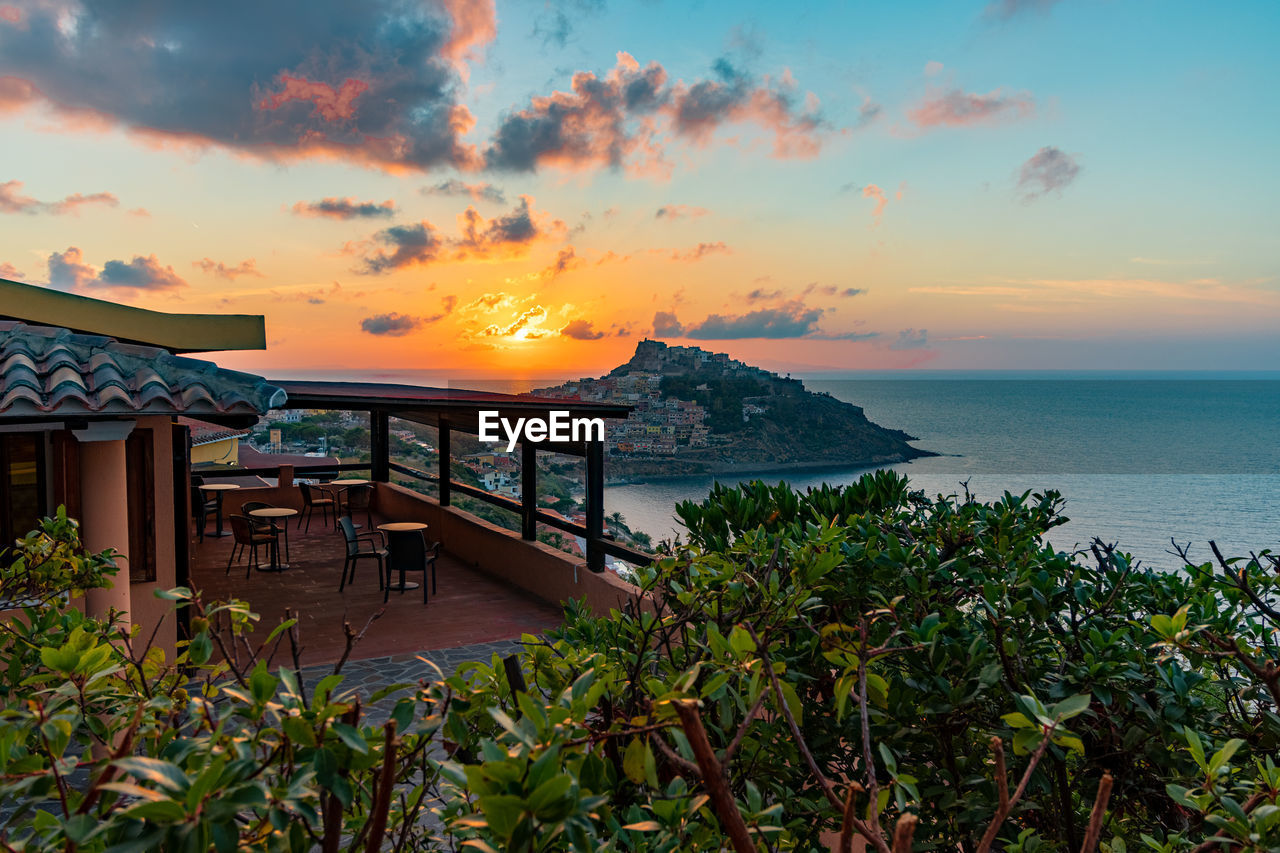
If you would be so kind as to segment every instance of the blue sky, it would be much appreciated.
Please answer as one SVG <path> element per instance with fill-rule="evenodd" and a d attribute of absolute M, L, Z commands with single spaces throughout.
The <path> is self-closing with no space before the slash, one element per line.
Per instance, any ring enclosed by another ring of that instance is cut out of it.
<path fill-rule="evenodd" d="M 1266 368 L 1280 362 L 1275 141 L 1280 135 L 1274 36 L 1280 31 L 1280 5 L 1051 0 L 915 4 L 590 2 L 281 3 L 265 18 L 254 3 L 159 7 L 150 16 L 118 3 L 0 2 L 0 128 L 7 143 L 0 184 L 0 276 L 168 310 L 266 313 L 272 347 L 249 362 L 296 369 L 397 368 L 497 373 L 604 369 L 623 360 L 640 337 L 659 334 L 782 368 Z"/>

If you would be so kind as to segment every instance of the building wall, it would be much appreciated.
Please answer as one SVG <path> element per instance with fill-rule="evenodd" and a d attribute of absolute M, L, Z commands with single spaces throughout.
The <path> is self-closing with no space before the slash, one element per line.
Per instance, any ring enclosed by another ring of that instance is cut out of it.
<path fill-rule="evenodd" d="M 139 417 L 137 427 L 151 430 L 153 436 L 155 529 L 156 539 L 156 581 L 130 584 L 131 615 L 134 624 L 143 626 L 142 637 L 148 637 L 159 620 L 163 617 L 156 639 L 157 645 L 165 649 L 167 658 L 172 660 L 177 638 L 176 619 L 172 611 L 173 603 L 155 597 L 155 590 L 172 588 L 177 585 L 176 536 L 189 536 L 187 519 L 175 519 L 172 455 L 172 427 L 168 416 Z M 121 575 L 127 583 L 127 571 L 122 571 Z"/>
<path fill-rule="evenodd" d="M 198 464 L 205 463 L 235 464 L 238 460 L 238 452 L 239 436 L 214 442 L 194 446 L 191 451 L 191 462 L 193 466 Z"/>
<path fill-rule="evenodd" d="M 377 483 L 373 509 L 386 518 L 401 521 L 419 521 L 428 524 L 428 540 L 439 540 L 448 552 L 478 569 L 552 604 L 560 604 L 570 600 L 584 599 L 595 615 L 604 616 L 612 609 L 619 609 L 640 590 L 610 572 L 596 573 L 589 570 L 582 558 L 572 556 L 541 542 L 524 540 L 516 533 L 500 527 L 454 507 L 441 507 L 435 500 L 395 484 Z"/>
<path fill-rule="evenodd" d="M 128 590 L 128 610 L 132 624 L 142 626 L 142 637 L 149 637 L 157 622 L 160 626 L 154 641 L 172 660 L 177 640 L 176 619 L 171 611 L 173 603 L 157 599 L 154 594 L 157 589 L 167 589 L 177 585 L 177 536 L 188 536 L 188 525 L 184 518 L 180 528 L 175 517 L 172 461 L 172 432 L 170 416 L 139 416 L 135 428 L 151 430 L 155 477 L 152 482 L 155 534 L 156 577 L 154 582 L 130 583 L 128 564 L 122 563 L 114 580 L 117 590 L 122 583 Z M 81 519 L 80 507 L 93 498 L 91 492 L 101 485 L 72 473 L 65 481 L 57 479 L 56 464 L 49 465 L 49 514 L 55 513 L 59 503 L 66 503 L 70 517 Z M 126 526 L 102 534 L 102 544 L 124 552 L 129 548 L 129 532 Z M 71 604 L 83 610 L 86 606 L 84 597 L 76 597 Z M 16 611 L 0 612 L 0 619 L 16 615 Z M 67 488 L 78 488 L 78 495 L 67 494 Z"/>

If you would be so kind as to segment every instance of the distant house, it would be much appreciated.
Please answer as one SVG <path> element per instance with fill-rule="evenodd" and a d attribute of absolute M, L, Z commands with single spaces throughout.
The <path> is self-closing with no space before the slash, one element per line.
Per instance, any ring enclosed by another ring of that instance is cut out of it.
<path fill-rule="evenodd" d="M 251 430 L 243 429 L 233 429 L 187 417 L 179 417 L 178 423 L 188 428 L 191 440 L 191 463 L 193 467 L 216 465 L 237 465 L 239 456 L 240 439 L 249 435 Z"/>
<path fill-rule="evenodd" d="M 499 494 L 514 498 L 519 498 L 521 493 L 519 478 L 497 471 L 485 472 L 481 479 L 485 490 L 495 494 Z"/>
<path fill-rule="evenodd" d="M 284 423 L 299 423 L 305 414 L 302 410 L 286 409 L 281 410 L 272 410 L 266 413 L 263 419 L 271 423 L 283 422 Z"/>

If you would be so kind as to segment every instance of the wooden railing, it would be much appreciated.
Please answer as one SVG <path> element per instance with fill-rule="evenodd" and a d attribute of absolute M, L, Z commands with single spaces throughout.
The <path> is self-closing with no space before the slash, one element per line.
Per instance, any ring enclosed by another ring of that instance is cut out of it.
<path fill-rule="evenodd" d="M 653 562 L 653 556 L 621 544 L 608 537 L 592 540 L 587 527 L 537 509 L 533 514 L 537 522 L 581 538 L 601 552 L 635 565 L 647 565 Z M 449 482 L 450 492 L 471 497 L 523 517 L 526 509 L 521 502 L 451 478 Z M 339 463 L 335 464 L 299 465 L 291 466 L 295 477 L 310 478 L 355 471 L 372 471 L 372 463 Z M 237 468 L 200 472 L 195 470 L 194 475 L 209 478 L 279 477 L 280 467 L 253 468 Z M 439 485 L 440 476 L 393 461 L 388 461 L 388 469 L 415 479 Z"/>
<path fill-rule="evenodd" d="M 483 489 L 451 479 L 449 485 L 450 492 L 469 496 L 521 516 L 525 510 L 522 503 L 511 498 L 491 493 Z M 607 537 L 596 542 L 603 552 L 634 565 L 647 565 L 653 562 L 654 556 L 625 546 Z M 538 509 L 535 514 L 537 522 L 561 530 L 589 541 L 590 537 L 586 526 L 569 521 Z M 388 464 L 391 470 L 421 481 L 439 484 L 440 476 L 393 461 Z"/>
<path fill-rule="evenodd" d="M 280 467 L 268 467 L 266 468 L 230 468 L 222 470 L 193 470 L 192 476 L 207 478 L 222 478 L 273 477 L 279 479 Z M 354 471 L 371 471 L 371 463 L 340 463 L 325 465 L 292 465 L 295 476 L 301 475 L 305 477 Z"/>

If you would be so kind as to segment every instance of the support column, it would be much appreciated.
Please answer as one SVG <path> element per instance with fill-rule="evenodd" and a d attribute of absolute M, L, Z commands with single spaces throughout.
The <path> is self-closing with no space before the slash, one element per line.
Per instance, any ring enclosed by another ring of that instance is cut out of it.
<path fill-rule="evenodd" d="M 387 412 L 373 411 L 370 415 L 371 453 L 371 478 L 376 482 L 388 482 L 390 472 L 389 465 L 390 451 L 389 418 Z"/>
<path fill-rule="evenodd" d="M 439 505 L 444 506 L 450 506 L 451 458 L 450 425 L 447 418 L 440 417 L 438 423 L 438 475 Z"/>
<path fill-rule="evenodd" d="M 537 491 L 536 444 L 526 441 L 521 444 L 521 498 L 522 538 L 531 541 L 536 539 L 537 506 Z"/>
<path fill-rule="evenodd" d="M 604 447 L 602 442 L 587 442 L 586 451 L 586 525 L 587 565 L 590 570 L 596 572 L 603 572 L 605 568 L 605 556 L 602 546 L 604 530 Z"/>
<path fill-rule="evenodd" d="M 111 548 L 118 552 L 117 562 L 120 568 L 109 589 L 95 589 L 86 591 L 86 614 L 104 620 L 112 608 L 122 612 L 121 622 L 127 630 L 131 620 L 129 614 L 131 608 L 128 559 L 129 553 L 128 473 L 125 440 L 134 425 L 133 421 L 91 422 L 88 428 L 73 431 L 80 444 L 79 448 L 81 501 L 80 516 L 82 542 L 87 550 L 96 552 Z"/>

